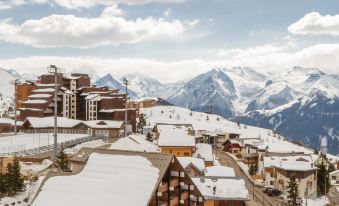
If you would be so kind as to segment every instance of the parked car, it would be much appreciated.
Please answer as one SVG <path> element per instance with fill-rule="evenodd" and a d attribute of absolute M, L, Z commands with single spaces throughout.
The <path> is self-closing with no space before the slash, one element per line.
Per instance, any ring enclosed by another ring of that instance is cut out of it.
<path fill-rule="evenodd" d="M 270 196 L 279 196 L 282 192 L 276 189 L 270 189 L 267 191 L 267 195 Z"/>

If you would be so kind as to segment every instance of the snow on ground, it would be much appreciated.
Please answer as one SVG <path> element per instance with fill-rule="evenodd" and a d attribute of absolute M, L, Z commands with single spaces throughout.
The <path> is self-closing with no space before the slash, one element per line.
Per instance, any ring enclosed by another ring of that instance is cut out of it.
<path fill-rule="evenodd" d="M 100 205 L 139 206 L 146 205 L 155 187 L 159 174 L 159 170 L 152 165 L 151 162 L 144 157 L 138 156 L 133 156 L 113 155 L 93 153 L 90 157 L 85 167 L 82 172 L 76 175 L 68 176 L 59 176 L 48 179 L 32 206 L 72 206 L 76 205 L 87 206 Z"/>
<path fill-rule="evenodd" d="M 113 143 L 112 144 L 110 148 L 110 149 L 123 150 L 138 151 L 145 152 L 143 151 L 150 152 L 160 152 L 160 149 L 153 143 L 147 140 L 146 141 L 146 136 L 142 135 L 130 135 L 130 136 L 123 138 L 120 139 Z"/>
<path fill-rule="evenodd" d="M 15 196 L 11 197 L 6 197 L 2 198 L 0 202 L 0 206 L 11 205 L 14 201 L 15 203 L 15 205 L 26 206 L 31 205 L 31 202 L 35 196 L 44 178 L 44 176 L 39 177 L 39 178 L 37 182 L 33 182 L 31 185 L 28 183 L 27 183 L 25 191 L 20 193 Z M 26 202 L 22 201 L 26 198 L 30 199 L 27 201 L 29 202 Z M 20 205 L 19 203 L 20 200 Z"/>
<path fill-rule="evenodd" d="M 36 163 L 20 162 L 21 169 L 21 173 L 25 174 L 23 175 L 33 174 L 37 174 L 45 170 L 50 167 L 53 163 L 51 160 L 47 159 L 45 159 L 40 163 Z"/>
<path fill-rule="evenodd" d="M 96 139 L 98 140 L 94 140 L 82 143 L 75 146 L 71 148 L 66 148 L 65 151 L 67 154 L 74 154 L 78 152 L 81 148 L 85 147 L 90 148 L 94 148 L 102 146 L 107 144 L 106 142 L 101 139 Z"/>
<path fill-rule="evenodd" d="M 330 204 L 329 203 L 328 199 L 323 196 L 322 197 L 315 199 L 317 200 L 307 199 L 307 205 L 308 206 L 325 206 L 326 204 Z M 304 198 L 303 201 L 303 206 L 306 206 L 306 201 Z"/>
<path fill-rule="evenodd" d="M 2 153 L 19 152 L 24 150 L 36 148 L 53 144 L 54 139 L 53 134 L 49 133 L 40 133 L 32 134 L 24 133 L 20 133 L 20 134 L 9 136 L 4 137 L 0 137 L 0 154 Z M 67 134 L 59 133 L 58 136 L 58 143 L 60 143 L 80 138 L 86 137 L 89 135 L 87 134 Z"/>
<path fill-rule="evenodd" d="M 261 140 L 260 144 L 264 147 L 268 146 L 269 151 L 274 152 L 293 152 L 291 151 L 300 152 L 301 151 L 311 155 L 314 152 L 310 149 L 293 144 L 285 140 L 287 138 L 277 135 L 275 135 L 272 130 L 241 124 L 239 125 L 235 122 L 230 121 L 218 115 L 209 114 L 200 112 L 190 111 L 189 109 L 173 106 L 157 106 L 150 108 L 142 108 L 140 112 L 146 115 L 147 122 L 149 122 L 152 126 L 158 123 L 177 124 L 192 124 L 194 130 L 202 130 L 214 132 L 219 133 L 233 133 L 240 134 L 240 140 L 244 140 L 252 138 L 257 138 Z"/>

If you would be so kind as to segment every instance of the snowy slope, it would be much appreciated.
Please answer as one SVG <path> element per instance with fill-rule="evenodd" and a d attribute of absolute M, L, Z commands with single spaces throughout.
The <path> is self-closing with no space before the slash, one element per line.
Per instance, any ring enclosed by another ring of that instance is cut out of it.
<path fill-rule="evenodd" d="M 0 68 L 0 117 L 7 111 L 10 106 L 12 106 L 13 102 L 14 89 L 14 85 L 13 85 L 10 83 L 16 79 L 16 78 L 6 70 L 2 68 Z"/>

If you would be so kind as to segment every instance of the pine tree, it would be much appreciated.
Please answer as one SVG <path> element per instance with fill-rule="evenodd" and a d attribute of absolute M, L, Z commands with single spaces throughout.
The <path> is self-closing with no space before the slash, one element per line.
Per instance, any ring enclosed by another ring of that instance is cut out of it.
<path fill-rule="evenodd" d="M 5 175 L 0 172 L 0 200 L 1 198 L 1 197 L 5 195 L 6 191 L 6 186 Z"/>
<path fill-rule="evenodd" d="M 146 136 L 146 139 L 149 141 L 151 141 L 152 137 L 151 133 L 149 131 Z"/>
<path fill-rule="evenodd" d="M 138 122 L 137 127 L 139 132 L 141 133 L 143 129 L 144 125 L 145 127 L 147 123 L 146 124 L 146 120 L 143 114 L 141 114 L 141 115 Z"/>
<path fill-rule="evenodd" d="M 317 196 L 319 197 L 326 194 L 329 190 L 331 186 L 330 182 L 329 173 L 335 170 L 335 169 L 334 165 L 329 162 L 327 158 L 326 154 L 322 153 L 320 155 L 321 161 L 320 161 L 315 165 L 318 167 L 317 174 Z"/>
<path fill-rule="evenodd" d="M 20 192 L 24 190 L 25 188 L 24 179 L 20 172 L 21 168 L 19 161 L 16 157 L 15 157 L 12 163 L 8 163 L 7 166 L 7 172 L 5 175 L 4 181 L 5 183 L 6 191 L 8 195 L 14 195 L 18 192 Z"/>
<path fill-rule="evenodd" d="M 249 167 L 248 173 L 251 175 L 253 175 L 254 170 L 252 169 L 254 169 L 252 164 L 250 164 Z"/>
<path fill-rule="evenodd" d="M 296 181 L 295 177 L 291 177 L 289 180 L 287 188 L 288 195 L 287 196 L 288 202 L 293 206 L 300 206 L 303 204 L 299 201 L 296 200 L 300 199 L 299 194 L 299 186 L 297 182 Z"/>
<path fill-rule="evenodd" d="M 57 156 L 57 161 L 56 159 L 55 164 L 58 169 L 59 170 L 63 172 L 72 172 L 71 167 L 70 161 L 69 158 L 66 153 L 65 153 L 63 148 L 62 147 Z"/>

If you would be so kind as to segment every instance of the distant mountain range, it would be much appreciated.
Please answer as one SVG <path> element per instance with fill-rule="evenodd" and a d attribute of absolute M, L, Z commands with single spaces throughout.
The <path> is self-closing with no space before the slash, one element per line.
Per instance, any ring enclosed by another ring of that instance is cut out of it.
<path fill-rule="evenodd" d="M 116 78 L 113 74 L 108 74 L 98 79 L 95 83 L 99 86 L 107 86 L 120 89 L 123 93 L 125 89 L 121 79 L 125 78 L 129 80 L 129 93 L 132 99 L 146 97 L 159 97 L 175 105 L 189 108 L 194 110 L 218 114 L 228 118 L 248 124 L 271 129 L 293 140 L 299 140 L 310 147 L 319 149 L 323 147 L 333 154 L 339 154 L 339 75 L 327 74 L 318 69 L 294 67 L 284 73 L 274 74 L 261 73 L 252 68 L 242 67 L 214 69 L 183 82 L 164 84 L 153 78 L 141 73 L 128 74 L 120 78 Z M 98 76 L 92 72 L 90 76 Z"/>

